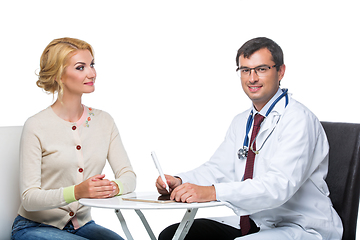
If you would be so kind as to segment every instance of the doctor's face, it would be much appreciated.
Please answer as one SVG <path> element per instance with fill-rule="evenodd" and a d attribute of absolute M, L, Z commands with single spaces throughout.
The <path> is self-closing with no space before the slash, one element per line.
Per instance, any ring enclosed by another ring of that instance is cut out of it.
<path fill-rule="evenodd" d="M 243 54 L 239 58 L 239 66 L 241 74 L 241 81 L 242 87 L 247 96 L 251 99 L 255 108 L 260 111 L 275 94 L 280 86 L 280 80 L 283 78 L 285 70 L 285 65 L 280 66 L 279 72 L 276 69 L 275 63 L 272 59 L 271 53 L 266 47 L 255 52 L 248 58 L 244 58 Z"/>

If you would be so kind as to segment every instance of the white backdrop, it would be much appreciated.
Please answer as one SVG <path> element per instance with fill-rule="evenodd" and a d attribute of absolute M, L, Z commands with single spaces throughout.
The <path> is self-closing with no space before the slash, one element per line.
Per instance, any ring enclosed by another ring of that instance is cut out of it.
<path fill-rule="evenodd" d="M 246 41 L 253 37 L 264 36 L 274 39 L 283 49 L 287 68 L 281 87 L 288 87 L 294 98 L 305 104 L 323 121 L 359 122 L 360 113 L 357 108 L 359 83 L 359 27 L 360 19 L 356 0 L 330 1 L 313 0 L 293 1 L 280 0 L 266 1 L 249 0 L 227 1 L 144 1 L 53 1 L 0 1 L 1 50 L 0 65 L 1 72 L 0 103 L 1 109 L 0 126 L 22 125 L 28 117 L 52 104 L 53 96 L 45 93 L 36 86 L 36 72 L 39 68 L 40 55 L 47 44 L 55 38 L 68 36 L 83 39 L 94 46 L 97 73 L 96 92 L 83 96 L 83 104 L 107 111 L 115 118 L 127 151 L 138 177 L 137 191 L 155 191 L 154 183 L 157 173 L 150 156 L 150 151 L 155 150 L 165 172 L 173 174 L 193 168 L 208 160 L 224 137 L 231 120 L 238 113 L 248 108 L 251 104 L 243 92 L 235 71 L 235 58 L 238 48 Z M 166 226 L 180 220 L 182 212 L 155 212 L 147 211 L 146 215 L 156 235 Z M 98 223 L 110 228 L 124 236 L 114 213 L 109 210 L 93 209 L 93 216 Z M 125 212 L 135 239 L 146 239 L 146 232 L 133 212 Z M 219 208 L 210 210 L 200 210 L 197 216 L 231 214 L 230 210 Z M 112 178 L 111 170 L 106 169 L 107 177 Z"/>

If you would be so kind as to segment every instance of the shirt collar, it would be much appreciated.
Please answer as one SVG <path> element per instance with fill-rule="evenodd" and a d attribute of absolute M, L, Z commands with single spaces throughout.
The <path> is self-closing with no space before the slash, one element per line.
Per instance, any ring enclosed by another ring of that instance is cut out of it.
<path fill-rule="evenodd" d="M 255 109 L 254 105 L 252 105 L 253 116 L 258 113 L 259 114 L 265 117 L 266 113 L 272 104 L 282 93 L 282 92 L 281 88 L 278 88 L 277 92 L 275 94 L 260 111 L 260 112 Z M 277 103 L 273 109 L 274 110 L 278 104 Z"/>

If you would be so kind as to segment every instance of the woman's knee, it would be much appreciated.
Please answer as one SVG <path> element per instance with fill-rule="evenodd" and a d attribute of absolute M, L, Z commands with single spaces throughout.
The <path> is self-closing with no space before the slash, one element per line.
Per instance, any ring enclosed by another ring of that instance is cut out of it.
<path fill-rule="evenodd" d="M 84 238 L 62 231 L 56 228 L 48 227 L 36 227 L 32 228 L 28 228 L 21 230 L 17 232 L 12 236 L 12 240 L 45 240 L 49 239 L 56 240 L 83 240 Z"/>

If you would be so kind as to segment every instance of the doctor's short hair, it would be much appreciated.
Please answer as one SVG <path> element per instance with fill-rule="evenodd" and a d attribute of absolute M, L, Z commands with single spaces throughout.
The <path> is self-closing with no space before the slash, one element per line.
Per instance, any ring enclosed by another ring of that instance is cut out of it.
<path fill-rule="evenodd" d="M 276 65 L 277 72 L 284 63 L 284 61 L 283 52 L 281 48 L 277 43 L 270 39 L 265 37 L 259 37 L 250 40 L 244 43 L 240 48 L 237 53 L 236 59 L 236 63 L 237 67 L 241 67 L 239 65 L 239 58 L 242 54 L 244 58 L 248 58 L 255 52 L 261 49 L 266 48 L 271 52 L 273 60 Z"/>
<path fill-rule="evenodd" d="M 60 80 L 63 74 L 66 67 L 68 66 L 69 60 L 75 53 L 78 50 L 89 50 L 92 56 L 94 57 L 94 53 L 93 49 L 90 44 L 82 40 L 71 38 L 65 37 L 67 38 L 60 38 L 52 40 L 47 46 L 44 50 L 41 56 L 40 61 L 40 70 L 38 74 L 38 79 L 36 83 L 38 87 L 43 88 L 46 92 L 54 94 L 58 92 L 58 98 L 61 99 L 63 91 L 63 86 Z"/>

